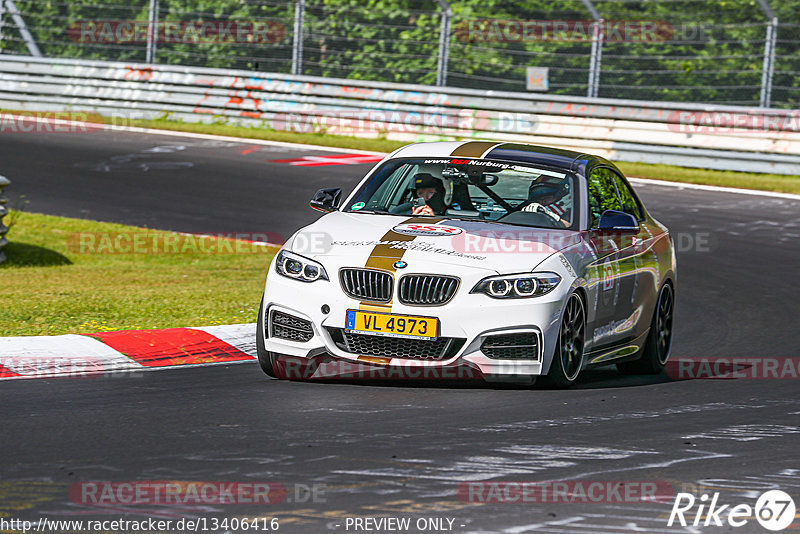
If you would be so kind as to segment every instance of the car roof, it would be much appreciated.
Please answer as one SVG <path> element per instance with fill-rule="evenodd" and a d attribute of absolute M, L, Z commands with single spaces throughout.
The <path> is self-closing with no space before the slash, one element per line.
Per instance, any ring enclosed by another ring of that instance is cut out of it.
<path fill-rule="evenodd" d="M 461 142 L 443 142 L 417 143 L 400 148 L 390 156 L 394 158 L 415 157 L 444 158 L 449 157 L 480 158 L 520 162 L 565 169 L 584 174 L 587 168 L 601 164 L 616 167 L 603 158 L 585 153 L 524 143 L 480 141 Z"/>

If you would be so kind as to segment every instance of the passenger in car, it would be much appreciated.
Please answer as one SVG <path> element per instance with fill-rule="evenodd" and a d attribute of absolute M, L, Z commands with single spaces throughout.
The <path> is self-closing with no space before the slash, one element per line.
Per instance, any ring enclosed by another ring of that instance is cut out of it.
<path fill-rule="evenodd" d="M 444 195 L 445 191 L 443 181 L 428 173 L 419 173 L 414 176 L 412 198 L 414 200 L 401 204 L 390 210 L 393 213 L 401 214 L 424 215 L 431 216 L 445 214 L 447 207 L 444 201 Z M 424 204 L 420 203 L 424 200 Z"/>
<path fill-rule="evenodd" d="M 571 226 L 571 209 L 572 201 L 568 183 L 567 181 L 535 181 L 530 184 L 527 204 L 520 210 L 524 212 L 538 212 L 543 213 L 551 218 L 565 227 Z"/>

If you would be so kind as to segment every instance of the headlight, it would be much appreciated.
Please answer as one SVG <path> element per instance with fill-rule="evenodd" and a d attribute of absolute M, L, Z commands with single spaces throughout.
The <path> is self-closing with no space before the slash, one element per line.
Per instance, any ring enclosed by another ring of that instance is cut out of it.
<path fill-rule="evenodd" d="M 525 298 L 545 295 L 550 292 L 557 286 L 561 279 L 558 274 L 550 272 L 542 273 L 526 273 L 489 277 L 482 280 L 472 289 L 470 293 L 483 293 L 494 298 Z"/>
<path fill-rule="evenodd" d="M 281 250 L 275 259 L 276 263 L 276 271 L 283 276 L 305 282 L 313 282 L 317 280 L 329 280 L 328 276 L 323 266 L 317 262 L 287 251 Z"/>

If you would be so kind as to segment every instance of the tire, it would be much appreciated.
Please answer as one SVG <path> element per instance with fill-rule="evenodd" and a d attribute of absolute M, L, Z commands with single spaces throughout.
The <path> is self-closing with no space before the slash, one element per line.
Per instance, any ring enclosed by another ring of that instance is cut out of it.
<path fill-rule="evenodd" d="M 623 374 L 629 375 L 634 374 L 661 374 L 664 370 L 670 353 L 672 337 L 672 328 L 674 312 L 675 293 L 671 283 L 666 282 L 660 291 L 645 345 L 641 351 L 639 359 L 633 361 L 617 364 L 618 370 Z"/>
<path fill-rule="evenodd" d="M 573 292 L 566 302 L 560 328 L 558 341 L 549 370 L 543 381 L 546 386 L 562 389 L 573 385 L 579 374 L 583 364 L 585 343 L 585 333 L 586 315 L 584 303 L 579 294 Z"/>
<path fill-rule="evenodd" d="M 274 353 L 267 351 L 264 345 L 264 320 L 263 297 L 259 307 L 259 314 L 257 319 L 256 342 L 257 354 L 259 363 L 264 373 L 271 377 L 276 378 L 274 367 L 276 358 Z"/>
<path fill-rule="evenodd" d="M 314 360 L 304 361 L 299 361 L 288 356 L 266 350 L 263 339 L 264 325 L 264 321 L 263 298 L 259 307 L 259 315 L 257 319 L 256 344 L 258 360 L 261 368 L 265 374 L 273 378 L 285 380 L 304 380 L 309 378 L 317 370 L 317 364 Z M 291 360 L 287 364 L 287 359 Z"/>

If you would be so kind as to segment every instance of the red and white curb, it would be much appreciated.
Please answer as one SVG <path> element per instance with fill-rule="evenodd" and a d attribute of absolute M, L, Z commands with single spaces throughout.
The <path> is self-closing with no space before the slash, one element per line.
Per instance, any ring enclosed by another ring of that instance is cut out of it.
<path fill-rule="evenodd" d="M 256 324 L 239 324 L 206 327 L 116 331 L 77 335 L 0 337 L 0 379 L 51 378 L 81 378 L 113 373 L 181 367 L 200 366 L 249 361 L 256 358 L 255 334 Z"/>

